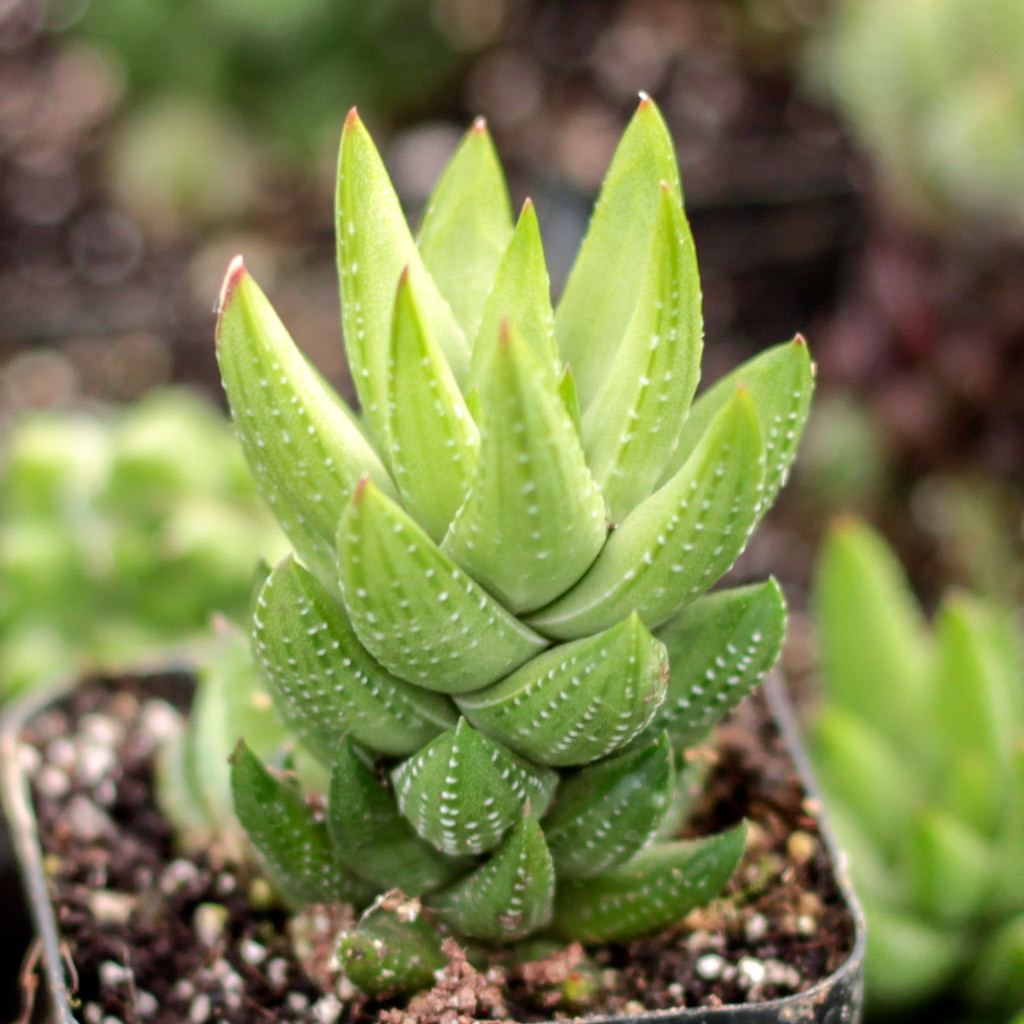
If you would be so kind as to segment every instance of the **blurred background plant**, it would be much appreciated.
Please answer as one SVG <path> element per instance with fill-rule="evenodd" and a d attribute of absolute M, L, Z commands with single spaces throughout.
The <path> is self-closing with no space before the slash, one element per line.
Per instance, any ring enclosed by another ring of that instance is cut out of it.
<path fill-rule="evenodd" d="M 820 646 L 822 695 L 812 731 L 812 752 L 833 823 L 850 858 L 851 873 L 868 918 L 868 1010 L 880 1017 L 887 1012 L 904 1021 L 915 1011 L 927 1020 L 958 1005 L 981 1020 L 1003 1020 L 1024 1006 L 1024 691 L 1024 640 L 1014 614 L 961 592 L 946 595 L 929 630 L 899 564 L 878 534 L 852 519 L 835 525 L 826 543 L 815 581 L 815 625 Z"/>
<path fill-rule="evenodd" d="M 244 616 L 258 558 L 284 554 L 283 542 L 251 484 L 226 421 L 211 405 L 181 389 L 154 392 L 124 412 L 100 414 L 39 412 L 22 418 L 8 437 L 0 477 L 0 702 L 33 687 L 74 675 L 189 658 L 189 650 L 205 642 L 212 610 Z"/>

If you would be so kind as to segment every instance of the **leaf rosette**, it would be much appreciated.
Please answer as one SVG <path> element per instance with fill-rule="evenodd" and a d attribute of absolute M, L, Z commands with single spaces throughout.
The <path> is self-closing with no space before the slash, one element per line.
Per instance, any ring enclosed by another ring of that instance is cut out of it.
<path fill-rule="evenodd" d="M 425 985 L 445 934 L 483 943 L 511 942 L 536 933 L 590 943 L 624 940 L 667 927 L 721 890 L 744 853 L 744 828 L 686 842 L 671 839 L 680 793 L 690 786 L 683 754 L 764 677 L 780 650 L 785 607 L 775 581 L 707 593 L 731 566 L 787 476 L 808 411 L 814 372 L 802 338 L 765 352 L 695 399 L 703 344 L 700 283 L 671 140 L 656 105 L 645 96 L 619 144 L 562 299 L 553 308 L 538 217 L 528 200 L 514 225 L 502 170 L 483 121 L 474 124 L 443 174 L 414 238 L 372 139 L 353 110 L 345 123 L 339 161 L 336 218 L 343 332 L 360 414 L 350 409 L 301 355 L 239 257 L 229 269 L 219 304 L 218 359 L 240 440 L 255 478 L 295 548 L 264 582 L 254 609 L 254 651 L 281 717 L 331 774 L 323 815 L 242 746 L 233 765 L 238 816 L 287 899 L 340 899 L 370 910 L 340 941 L 339 958 L 362 988 L 382 994 Z"/>

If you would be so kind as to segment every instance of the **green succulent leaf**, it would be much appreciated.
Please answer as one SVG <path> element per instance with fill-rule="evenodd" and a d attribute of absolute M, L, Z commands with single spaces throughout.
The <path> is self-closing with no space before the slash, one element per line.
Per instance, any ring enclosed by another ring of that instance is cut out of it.
<path fill-rule="evenodd" d="M 747 388 L 754 402 L 761 427 L 766 459 L 765 484 L 760 510 L 762 514 L 772 505 L 778 492 L 787 480 L 809 413 L 814 387 L 814 369 L 805 340 L 798 335 L 793 341 L 773 347 L 746 362 L 719 380 L 695 401 L 683 426 L 675 453 L 662 476 L 662 483 L 670 478 L 686 460 L 719 410 L 729 401 L 739 382 Z"/>
<path fill-rule="evenodd" d="M 547 644 L 510 614 L 434 544 L 418 524 L 371 483 L 358 487 L 339 525 L 338 540 L 342 593 L 355 632 L 374 658 L 394 674 L 427 689 L 458 694 L 481 687 L 505 676 Z"/>
<path fill-rule="evenodd" d="M 445 966 L 447 959 L 442 949 L 441 936 L 433 925 L 423 914 L 418 900 L 407 899 L 399 892 L 385 894 L 367 910 L 354 929 L 341 933 L 338 942 L 338 959 L 345 976 L 365 994 L 375 997 L 387 997 L 413 992 L 431 985 L 436 972 Z"/>
<path fill-rule="evenodd" d="M 300 556 L 325 580 L 333 580 L 335 573 L 334 539 L 338 510 L 346 503 L 360 477 L 368 474 L 387 494 L 396 494 L 387 472 L 339 397 L 329 391 L 296 347 L 268 301 L 238 258 L 230 266 L 221 295 L 217 335 L 217 359 L 239 438 L 255 482 Z"/>
<path fill-rule="evenodd" d="M 515 612 L 545 604 L 580 578 L 599 553 L 607 532 L 605 504 L 586 466 L 580 440 L 558 392 L 556 379 L 550 368 L 542 365 L 515 328 L 505 325 L 495 353 L 490 376 L 480 393 L 483 415 L 479 460 L 469 497 L 458 512 L 441 546 L 471 575 Z"/>
<path fill-rule="evenodd" d="M 912 903 L 931 918 L 952 925 L 969 920 L 984 912 L 993 881 L 995 865 L 992 849 L 986 839 L 960 820 L 946 813 L 930 809 L 917 812 L 910 823 L 905 859 Z"/>
<path fill-rule="evenodd" d="M 593 633 L 636 611 L 650 628 L 663 621 L 707 590 L 731 565 L 743 548 L 756 520 L 763 479 L 763 453 L 758 423 L 750 396 L 739 386 L 732 400 L 717 414 L 701 442 L 674 478 L 630 513 L 618 529 L 612 533 L 590 570 L 570 592 L 526 619 L 545 635 L 565 639 Z"/>
<path fill-rule="evenodd" d="M 475 338 L 487 296 L 513 230 L 511 209 L 503 170 L 485 121 L 481 118 L 474 123 L 456 150 L 435 188 L 424 213 L 417 239 L 420 255 L 439 292 L 447 302 L 467 339 Z"/>
<path fill-rule="evenodd" d="M 558 353 L 555 344 L 549 279 L 538 221 L 532 202 L 527 198 L 514 233 L 504 254 L 488 295 L 474 343 L 467 387 L 482 390 L 493 373 L 492 365 L 505 321 L 512 323 L 543 366 L 559 371 Z"/>
<path fill-rule="evenodd" d="M 637 854 L 655 835 L 674 796 L 675 768 L 672 744 L 666 732 L 648 745 L 580 770 L 564 780 L 557 791 L 553 807 L 542 823 L 559 879 L 582 879 L 604 874 Z"/>
<path fill-rule="evenodd" d="M 309 573 L 289 556 L 273 571 L 260 593 L 254 618 L 255 655 L 263 667 L 274 701 L 287 722 L 324 764 L 331 764 L 338 736 L 348 734 L 366 747 L 393 756 L 406 756 L 457 722 L 457 716 L 449 700 L 396 678 L 379 665 L 360 644 L 338 601 Z"/>
<path fill-rule="evenodd" d="M 542 832 L 527 803 L 523 808 L 520 818 L 498 850 L 480 867 L 450 888 L 430 897 L 430 905 L 444 922 L 462 934 L 474 938 L 497 942 L 517 940 L 546 925 L 551 915 L 555 884 L 555 869 Z"/>
<path fill-rule="evenodd" d="M 390 420 L 390 465 L 404 504 L 434 540 L 440 541 L 467 493 L 476 462 L 479 433 L 455 380 L 424 319 L 411 277 L 403 273 L 398 289 L 391 340 L 388 387 L 388 409 Z"/>
<path fill-rule="evenodd" d="M 689 759 L 678 747 L 674 747 L 676 765 L 672 797 L 655 834 L 655 841 L 667 841 L 678 838 L 681 830 L 690 818 L 694 806 L 705 791 L 705 786 L 714 765 L 713 758 L 705 754 L 693 756 Z M 636 747 L 645 737 L 642 737 L 632 746 Z"/>
<path fill-rule="evenodd" d="M 591 944 L 625 941 L 664 930 L 679 921 L 694 908 L 707 902 L 722 890 L 738 865 L 745 849 L 746 827 L 743 823 L 727 831 L 704 839 L 679 841 L 651 846 L 623 865 L 603 875 L 585 880 L 560 882 L 556 892 L 553 928 L 560 936 Z"/>
<path fill-rule="evenodd" d="M 619 143 L 606 176 L 586 235 L 556 310 L 555 329 L 559 352 L 573 366 L 582 407 L 585 411 L 601 387 L 636 306 L 652 244 L 660 201 L 661 183 L 666 181 L 681 203 L 681 190 L 675 153 L 670 134 L 655 104 L 645 95 Z"/>
<path fill-rule="evenodd" d="M 700 285 L 693 239 L 677 196 L 663 183 L 654 240 L 638 302 L 600 391 L 588 408 L 582 423 L 586 459 L 604 496 L 614 522 L 618 522 L 651 493 L 674 449 L 699 378 L 703 338 Z"/>
<path fill-rule="evenodd" d="M 939 767 L 947 782 L 939 788 L 949 795 L 950 810 L 986 833 L 1006 813 L 1014 745 L 1024 733 L 1021 721 L 1016 713 L 1020 678 L 1008 678 L 998 649 L 992 645 L 990 628 L 996 613 L 963 594 L 945 600 L 936 621 L 936 661 L 933 693 L 930 700 L 935 710 L 937 737 L 942 749 L 955 755 Z M 973 783 L 965 792 L 966 770 L 974 776 Z"/>
<path fill-rule="evenodd" d="M 977 1002 L 994 1010 L 1001 1020 L 1003 1013 L 1015 1013 L 1014 1024 L 1018 1020 L 1024 1006 L 1024 914 L 1017 914 L 1001 924 L 978 952 L 974 968 L 968 981 L 969 991 L 973 993 Z"/>
<path fill-rule="evenodd" d="M 550 802 L 558 777 L 553 771 L 531 764 L 500 744 L 474 729 L 463 718 L 456 727 L 446 732 L 394 770 L 392 780 L 399 807 L 419 835 L 447 854 L 478 854 L 494 848 L 520 815 L 523 806 L 528 799 L 536 814 L 542 814 Z"/>
<path fill-rule="evenodd" d="M 289 902 L 298 907 L 308 903 L 364 903 L 373 895 L 368 887 L 345 870 L 337 860 L 325 825 L 317 820 L 299 790 L 272 775 L 241 740 L 232 759 L 231 781 L 236 813 L 251 842 L 265 864 L 272 879 Z"/>
<path fill-rule="evenodd" d="M 942 988 L 962 963 L 967 951 L 967 937 L 963 932 L 930 922 L 915 914 L 899 909 L 884 901 L 878 901 L 867 895 L 862 900 L 866 918 L 871 922 L 865 968 L 865 980 L 877 1005 L 891 1010 L 906 1009 L 927 999 Z"/>
<path fill-rule="evenodd" d="M 343 331 L 349 366 L 362 408 L 376 442 L 385 450 L 389 436 L 387 385 L 388 355 L 396 291 L 403 269 L 408 267 L 426 319 L 457 380 L 465 378 L 469 363 L 469 344 L 452 311 L 425 268 L 380 155 L 354 108 L 345 121 L 340 150 L 336 194 L 336 237 Z"/>
<path fill-rule="evenodd" d="M 351 872 L 381 888 L 400 888 L 403 892 L 413 896 L 444 886 L 466 870 L 467 861 L 446 856 L 418 837 L 409 822 L 399 814 L 392 794 L 387 785 L 362 759 L 349 738 L 339 744 L 332 768 L 328 796 L 327 828 L 338 858 Z"/>
<path fill-rule="evenodd" d="M 651 722 L 650 730 L 667 729 L 678 749 L 683 749 L 695 742 L 760 683 L 780 654 L 786 628 L 786 609 L 784 595 L 774 578 L 767 582 L 716 592 L 694 602 L 657 631 L 658 638 L 667 646 L 670 670 L 667 695 Z"/>
<path fill-rule="evenodd" d="M 875 724 L 893 744 L 909 745 L 930 760 L 942 758 L 933 737 L 924 730 L 907 730 L 907 723 L 927 720 L 929 651 L 925 625 L 902 569 L 880 537 L 866 525 L 845 519 L 831 528 L 815 578 L 813 597 L 823 672 L 822 677 L 830 701 Z"/>
<path fill-rule="evenodd" d="M 567 411 L 579 437 L 583 437 L 582 418 L 578 395 L 571 367 L 567 365 L 564 369 L 559 379 L 558 390 Z"/>
<path fill-rule="evenodd" d="M 538 763 L 556 766 L 581 765 L 605 756 L 627 744 L 647 726 L 663 698 L 669 668 L 665 647 L 648 632 L 635 614 L 605 632 L 553 648 L 535 657 L 507 678 L 491 686 L 460 697 L 457 705 L 475 727 L 493 736 L 522 755 Z"/>
<path fill-rule="evenodd" d="M 812 741 L 817 775 L 830 797 L 846 806 L 861 823 L 861 828 L 883 849 L 893 854 L 899 849 L 908 821 L 916 808 L 924 803 L 924 781 L 900 756 L 902 751 L 864 719 L 839 705 L 826 705 L 816 720 Z"/>

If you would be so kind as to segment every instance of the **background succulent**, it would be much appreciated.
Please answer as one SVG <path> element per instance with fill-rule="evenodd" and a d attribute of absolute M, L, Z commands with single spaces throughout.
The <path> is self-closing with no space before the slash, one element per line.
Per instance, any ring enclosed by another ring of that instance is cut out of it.
<path fill-rule="evenodd" d="M 879 536 L 865 526 L 849 520 L 833 529 L 817 575 L 816 600 L 825 700 L 814 729 L 814 751 L 819 777 L 830 800 L 830 814 L 845 847 L 869 923 L 868 989 L 875 1008 L 903 1008 L 940 996 L 948 1000 L 954 986 L 983 1013 L 1018 1011 L 1024 1004 L 1024 666 L 1020 633 L 1010 613 L 961 593 L 948 596 L 938 610 L 933 631 L 927 628 L 898 564 Z"/>
<path fill-rule="evenodd" d="M 504 178 L 484 123 L 474 124 L 443 174 L 414 239 L 375 147 L 354 110 L 345 123 L 340 152 L 336 214 L 344 338 L 363 417 L 352 413 L 301 355 L 239 258 L 230 266 L 220 301 L 218 360 L 239 436 L 257 482 L 296 550 L 269 575 L 255 605 L 254 648 L 281 716 L 331 773 L 323 814 L 242 744 L 231 769 L 237 814 L 283 893 L 295 903 L 343 901 L 370 908 L 358 926 L 341 937 L 341 961 L 350 978 L 369 992 L 399 991 L 428 983 L 439 960 L 439 930 L 485 944 L 514 941 L 536 932 L 596 944 L 664 929 L 722 888 L 744 851 L 744 827 L 698 840 L 675 840 L 689 792 L 684 751 L 762 678 L 777 656 L 784 630 L 785 605 L 774 581 L 705 594 L 733 562 L 786 477 L 806 416 L 814 380 L 803 340 L 766 351 L 694 401 L 703 342 L 699 278 L 671 141 L 656 106 L 644 97 L 616 152 L 575 265 L 556 311 L 552 307 L 537 217 L 529 200 L 513 225 Z"/>

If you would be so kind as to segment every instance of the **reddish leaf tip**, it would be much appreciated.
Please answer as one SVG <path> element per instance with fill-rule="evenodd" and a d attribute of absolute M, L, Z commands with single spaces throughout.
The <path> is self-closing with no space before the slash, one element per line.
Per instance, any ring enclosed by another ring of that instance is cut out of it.
<path fill-rule="evenodd" d="M 352 505 L 357 508 L 360 506 L 370 484 L 370 475 L 364 474 L 359 480 L 354 490 L 352 498 Z"/>
<path fill-rule="evenodd" d="M 805 347 L 807 346 L 807 342 L 805 338 L 801 333 L 797 333 L 793 340 L 793 344 L 798 346 Z"/>
<path fill-rule="evenodd" d="M 531 197 L 527 197 L 524 201 L 520 212 L 520 216 L 524 215 L 529 211 L 533 209 L 534 205 Z"/>
<path fill-rule="evenodd" d="M 639 100 L 638 110 L 643 110 L 653 106 L 653 101 L 649 94 L 642 90 L 638 92 Z"/>
<path fill-rule="evenodd" d="M 231 261 L 225 276 L 214 312 L 221 315 L 239 283 L 247 272 L 242 255 L 236 255 Z"/>
<path fill-rule="evenodd" d="M 471 127 L 471 133 L 478 134 L 483 134 L 487 132 L 487 122 L 485 117 L 479 116 L 474 121 Z"/>
<path fill-rule="evenodd" d="M 511 339 L 511 325 L 508 317 L 503 317 L 500 324 L 498 344 L 500 350 L 505 351 L 509 348 Z"/>
<path fill-rule="evenodd" d="M 353 129 L 361 120 L 356 106 L 353 106 L 349 111 L 346 117 L 344 125 L 345 129 Z"/>
<path fill-rule="evenodd" d="M 401 288 L 407 285 L 410 278 L 411 268 L 411 264 L 406 264 L 403 268 L 399 277 L 398 287 Z"/>

